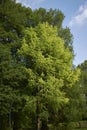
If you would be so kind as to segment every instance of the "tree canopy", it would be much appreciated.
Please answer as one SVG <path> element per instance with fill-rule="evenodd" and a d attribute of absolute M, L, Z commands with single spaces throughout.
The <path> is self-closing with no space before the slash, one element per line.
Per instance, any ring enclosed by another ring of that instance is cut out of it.
<path fill-rule="evenodd" d="M 63 28 L 62 25 L 65 15 L 58 9 L 51 9 L 47 10 L 43 8 L 38 8 L 40 9 L 33 10 L 29 7 L 27 8 L 18 3 L 14 0 L 1 0 L 0 3 L 0 63 L 0 129 L 3 130 L 35 130 L 33 129 L 40 130 L 50 130 L 58 127 L 59 123 L 65 122 L 69 120 L 71 121 L 76 118 L 75 114 L 80 116 L 76 110 L 78 109 L 81 103 L 82 91 L 78 82 L 80 74 L 79 67 L 75 68 L 73 66 L 73 59 L 74 55 L 73 46 L 72 41 L 73 43 L 73 37 L 71 33 L 69 28 Z M 72 108 L 74 113 L 73 118 L 71 112 Z M 74 95 L 74 100 L 72 99 Z"/>

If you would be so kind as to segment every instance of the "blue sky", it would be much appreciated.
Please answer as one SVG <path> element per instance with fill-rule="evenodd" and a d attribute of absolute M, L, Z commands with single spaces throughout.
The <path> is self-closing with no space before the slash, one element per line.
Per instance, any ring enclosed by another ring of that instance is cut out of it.
<path fill-rule="evenodd" d="M 17 2 L 21 2 L 24 5 L 28 7 L 28 6 L 32 8 L 33 9 L 35 9 L 41 7 L 48 9 L 52 8 L 55 9 L 59 9 L 63 12 L 65 16 L 65 21 L 64 19 L 63 25 L 64 27 L 67 26 L 71 29 L 71 33 L 73 34 L 74 38 L 73 44 L 74 48 L 74 52 L 76 56 L 75 55 L 74 64 L 77 65 L 81 63 L 85 61 L 83 60 L 87 60 L 87 0 L 17 0 Z"/>

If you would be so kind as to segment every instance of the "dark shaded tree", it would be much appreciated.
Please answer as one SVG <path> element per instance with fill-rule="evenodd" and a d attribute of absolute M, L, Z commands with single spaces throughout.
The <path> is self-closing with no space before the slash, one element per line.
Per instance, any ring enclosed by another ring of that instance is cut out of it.
<path fill-rule="evenodd" d="M 83 120 L 87 120 L 87 113 L 86 115 L 87 111 L 87 60 L 85 60 L 82 64 L 78 65 L 78 68 L 82 69 L 81 70 L 81 74 L 79 84 L 83 91 L 83 96 L 85 100 L 84 108 L 83 115 Z"/>

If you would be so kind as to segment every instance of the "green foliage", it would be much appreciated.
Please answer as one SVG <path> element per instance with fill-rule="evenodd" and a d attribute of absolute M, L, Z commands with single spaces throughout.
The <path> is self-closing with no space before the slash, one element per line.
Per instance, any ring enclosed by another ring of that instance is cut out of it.
<path fill-rule="evenodd" d="M 51 9 L 47 10 L 43 8 L 41 8 L 34 10 L 30 8 L 23 7 L 20 3 L 18 3 L 14 0 L 1 0 L 0 3 L 0 62 L 0 130 L 6 130 L 10 129 L 15 130 L 23 129 L 32 130 L 37 129 L 46 130 L 49 128 L 55 128 L 56 130 L 60 122 L 65 122 L 65 120 L 70 120 L 75 119 L 74 116 L 77 115 L 78 117 L 78 112 L 75 110 L 79 107 L 81 99 L 81 93 L 79 86 L 80 85 L 74 86 L 76 81 L 78 80 L 79 72 L 77 68 L 73 70 L 73 55 L 72 35 L 69 28 L 62 28 L 62 23 L 64 19 L 64 14 L 59 10 L 55 9 Z M 75 106 L 73 110 L 74 114 L 70 111 L 73 109 L 73 105 Z M 73 115 L 71 119 L 70 117 Z"/>
<path fill-rule="evenodd" d="M 59 36 L 63 39 L 65 44 L 64 44 L 66 48 L 69 47 L 70 51 L 74 52 L 73 51 L 73 44 L 72 46 L 73 40 L 73 36 L 70 32 L 70 30 L 67 26 L 66 28 L 62 28 L 58 33 Z"/>
<path fill-rule="evenodd" d="M 2 119 L 0 127 L 2 130 L 5 129 L 7 129 L 10 119 L 9 120 L 9 115 L 12 114 L 12 116 L 13 116 L 15 112 L 19 112 L 19 110 L 21 110 L 25 104 L 26 99 L 25 101 L 23 94 L 24 96 L 25 91 L 24 91 L 27 84 L 28 83 L 27 78 L 27 74 L 24 67 L 20 65 L 17 65 L 17 63 L 12 58 L 10 49 L 8 45 L 6 43 L 5 45 L 1 44 L 0 45 L 0 117 L 2 117 Z M 3 127 L 4 123 L 4 119 L 6 121 L 5 124 L 5 126 L 6 128 Z M 11 116 L 11 120 L 13 120 L 12 118 Z"/>
<path fill-rule="evenodd" d="M 0 19 L 1 23 L 0 21 L 0 43 L 8 43 L 15 42 L 19 40 L 19 37 L 23 36 L 22 35 L 22 31 L 24 27 L 26 20 L 26 16 L 25 18 L 26 14 L 24 12 L 24 8 L 20 5 L 22 4 L 15 4 L 13 1 L 9 0 L 10 1 L 3 2 L 0 6 L 0 17 L 1 15 Z"/>
<path fill-rule="evenodd" d="M 47 22 L 52 25 L 55 26 L 55 25 L 59 28 L 61 28 L 63 20 L 64 20 L 64 15 L 60 10 L 54 9 L 56 10 L 50 9 L 47 11 L 47 10 L 43 8 L 39 8 L 39 9 L 34 10 L 33 17 L 32 16 L 33 20 L 33 21 L 32 25 L 35 26 L 39 23 Z"/>
<path fill-rule="evenodd" d="M 86 115 L 87 111 L 87 60 L 85 60 L 82 64 L 78 65 L 78 68 L 82 69 L 81 70 L 81 74 L 79 84 L 83 91 L 83 96 L 85 100 L 84 109 L 83 116 L 83 120 L 87 120 L 87 113 Z"/>
<path fill-rule="evenodd" d="M 30 74 L 32 76 L 29 76 L 29 90 L 27 91 L 30 91 L 30 87 L 33 87 L 32 92 L 33 95 L 31 96 L 35 96 L 38 103 L 36 101 L 36 110 L 38 106 L 38 111 L 36 111 L 36 113 L 43 121 L 43 118 L 46 118 L 47 119 L 46 115 L 50 118 L 52 115 L 49 114 L 52 113 L 57 114 L 59 109 L 61 109 L 61 105 L 62 106 L 67 103 L 69 99 L 66 97 L 65 92 L 66 91 L 61 91 L 61 90 L 73 85 L 78 79 L 79 71 L 75 70 L 71 70 L 72 64 L 73 55 L 72 54 L 69 50 L 69 49 L 64 47 L 64 43 L 62 39 L 57 35 L 57 28 L 49 25 L 48 23 L 43 23 L 45 24 L 40 24 L 36 27 L 27 29 L 24 31 L 25 35 L 22 41 L 22 45 L 20 49 L 18 51 L 18 55 L 23 59 L 22 62 L 24 62 L 25 66 L 27 70 Z M 31 83 L 35 82 L 34 83 L 34 84 Z M 51 108 L 51 112 L 50 110 Z"/>

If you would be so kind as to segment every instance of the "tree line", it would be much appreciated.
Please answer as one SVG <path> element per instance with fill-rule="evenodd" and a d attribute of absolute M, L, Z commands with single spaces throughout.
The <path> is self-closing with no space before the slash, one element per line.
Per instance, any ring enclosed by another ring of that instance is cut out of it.
<path fill-rule="evenodd" d="M 0 129 L 3 130 L 53 130 L 51 129 L 59 130 L 60 128 L 59 123 L 68 123 L 72 121 L 87 120 L 87 115 L 85 114 L 87 105 L 87 91 L 86 87 L 87 77 L 86 70 L 87 72 L 87 61 L 77 67 L 73 65 L 74 54 L 73 47 L 73 36 L 70 31 L 69 27 L 63 28 L 62 25 L 65 15 L 58 9 L 51 9 L 47 10 L 43 8 L 32 10 L 31 8 L 23 6 L 19 3 L 14 0 L 1 0 L 0 5 Z"/>

